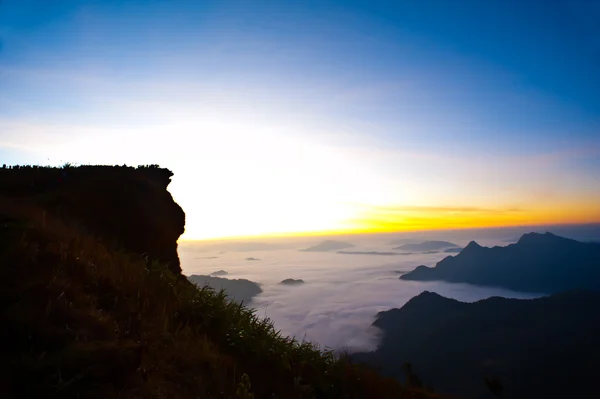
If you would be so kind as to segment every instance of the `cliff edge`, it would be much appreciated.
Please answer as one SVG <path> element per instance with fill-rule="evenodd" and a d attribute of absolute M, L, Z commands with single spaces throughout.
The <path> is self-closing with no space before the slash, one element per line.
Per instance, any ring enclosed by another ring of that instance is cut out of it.
<path fill-rule="evenodd" d="M 177 240 L 184 231 L 185 215 L 182 209 L 173 199 L 167 189 L 173 172 L 154 165 L 137 167 L 117 166 L 87 166 L 56 168 L 25 166 L 0 169 L 0 196 L 4 196 L 5 201 L 17 202 L 23 205 L 35 205 L 41 213 L 42 222 L 53 217 L 76 225 L 87 233 L 96 236 L 109 247 L 144 255 L 149 260 L 166 264 L 173 273 L 180 274 L 181 269 L 177 251 Z"/>
<path fill-rule="evenodd" d="M 137 168 L 89 166 L 73 168 L 67 166 L 61 169 L 28 167 L 0 169 L 0 321 L 0 364 L 7 366 L 0 375 L 0 398 L 117 398 L 121 399 L 160 398 L 188 399 L 207 398 L 429 398 L 438 397 L 417 387 L 406 386 L 329 351 L 323 352 L 310 343 L 283 336 L 270 320 L 257 316 L 255 311 L 228 299 L 226 293 L 190 283 L 180 272 L 176 241 L 184 227 L 184 213 L 166 190 L 172 172 L 154 166 Z"/>

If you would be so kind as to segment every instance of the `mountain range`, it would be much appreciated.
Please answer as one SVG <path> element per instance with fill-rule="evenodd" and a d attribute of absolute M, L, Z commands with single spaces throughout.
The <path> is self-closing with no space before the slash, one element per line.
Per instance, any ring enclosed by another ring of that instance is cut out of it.
<path fill-rule="evenodd" d="M 517 243 L 502 247 L 497 246 L 492 248 L 482 247 L 473 240 L 456 256 L 449 256 L 437 263 L 435 267 L 419 266 L 414 270 L 401 276 L 402 280 L 433 281 L 441 281 L 500 287 L 522 292 L 551 293 L 579 289 L 600 290 L 600 243 L 585 243 L 551 234 L 528 233 L 522 236 Z"/>
<path fill-rule="evenodd" d="M 493 398 L 492 390 L 501 398 L 585 398 L 600 397 L 600 386 L 597 382 L 597 372 L 600 368 L 600 346 L 597 341 L 600 336 L 600 293 L 588 291 L 567 292 L 537 299 L 523 300 L 494 297 L 473 303 L 464 303 L 426 291 L 408 301 L 402 308 L 380 312 L 373 324 L 384 332 L 380 347 L 375 352 L 355 354 L 353 358 L 379 368 L 387 375 L 404 380 L 403 365 L 408 362 L 425 385 L 439 392 L 466 398 Z"/>

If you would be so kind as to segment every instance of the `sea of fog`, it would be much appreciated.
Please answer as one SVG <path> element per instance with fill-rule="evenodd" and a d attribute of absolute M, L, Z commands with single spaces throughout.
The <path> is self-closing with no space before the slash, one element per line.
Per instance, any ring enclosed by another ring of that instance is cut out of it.
<path fill-rule="evenodd" d="M 443 296 L 469 302 L 495 296 L 518 298 L 534 298 L 544 294 L 516 292 L 500 288 L 438 282 L 401 281 L 398 276 L 420 265 L 432 266 L 451 253 L 413 253 L 409 255 L 369 255 L 341 254 L 334 252 L 304 252 L 298 251 L 326 240 L 344 241 L 356 245 L 348 251 L 390 252 L 394 246 L 391 242 L 400 238 L 414 243 L 429 240 L 442 240 L 451 242 L 463 247 L 473 240 L 484 246 L 503 246 L 516 242 L 522 233 L 532 231 L 547 231 L 582 240 L 597 240 L 600 236 L 598 227 L 590 229 L 534 228 L 483 230 L 465 230 L 450 232 L 425 232 L 409 234 L 394 234 L 350 235 L 335 237 L 310 237 L 278 239 L 180 242 L 179 251 L 184 274 L 210 274 L 221 269 L 229 273 L 224 277 L 232 279 L 243 278 L 259 283 L 263 291 L 247 305 L 257 309 L 258 315 L 269 317 L 284 334 L 316 343 L 323 347 L 353 351 L 374 350 L 379 340 L 379 330 L 371 325 L 379 311 L 400 307 L 413 297 L 426 290 L 435 292 Z M 278 284 L 286 278 L 303 279 L 305 284 L 294 286 Z"/>

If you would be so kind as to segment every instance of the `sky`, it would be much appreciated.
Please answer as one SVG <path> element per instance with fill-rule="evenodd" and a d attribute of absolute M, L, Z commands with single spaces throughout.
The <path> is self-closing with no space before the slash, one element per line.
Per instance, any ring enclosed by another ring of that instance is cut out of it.
<path fill-rule="evenodd" d="M 176 173 L 168 189 L 187 214 L 185 239 L 351 232 L 390 231 L 539 224 L 600 222 L 600 55 L 600 1 L 460 1 L 220 1 L 150 0 L 138 1 L 0 0 L 0 164 L 160 164 Z"/>

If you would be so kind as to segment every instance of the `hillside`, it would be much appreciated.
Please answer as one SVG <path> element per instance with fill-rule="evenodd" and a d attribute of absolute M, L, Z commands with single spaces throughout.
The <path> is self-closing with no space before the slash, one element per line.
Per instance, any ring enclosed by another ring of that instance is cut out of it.
<path fill-rule="evenodd" d="M 78 168 L 24 168 L 0 170 L 0 316 L 2 320 L 0 357 L 5 369 L 0 375 L 0 395 L 4 398 L 262 398 L 396 398 L 433 397 L 415 388 L 409 389 L 366 368 L 350 363 L 346 357 L 336 358 L 308 343 L 281 336 L 269 321 L 258 318 L 251 310 L 226 299 L 225 294 L 199 288 L 181 275 L 176 250 L 178 237 L 183 232 L 185 216 L 166 189 L 171 173 L 155 166 L 138 168 L 85 166 Z"/>
<path fill-rule="evenodd" d="M 486 248 L 473 241 L 457 255 L 446 257 L 433 268 L 420 266 L 411 272 L 403 275 L 400 279 L 426 281 L 439 280 L 501 287 L 524 292 L 554 293 L 570 290 L 581 289 L 600 290 L 600 244 L 581 242 L 547 233 L 543 234 L 531 233 L 522 236 L 517 243 L 502 247 Z"/>
<path fill-rule="evenodd" d="M 188 280 L 200 287 L 208 286 L 217 291 L 224 290 L 228 298 L 237 302 L 249 304 L 253 297 L 263 292 L 258 283 L 244 279 L 231 279 L 219 277 L 202 275 L 188 275 Z"/>
<path fill-rule="evenodd" d="M 600 368 L 600 347 L 597 340 L 600 335 L 600 293 L 582 291 L 566 293 L 530 300 L 491 298 L 473 303 L 464 303 L 429 292 L 424 292 L 413 298 L 401 308 L 380 312 L 374 325 L 383 330 L 384 336 L 379 348 L 374 352 L 354 355 L 356 359 L 381 368 L 388 375 L 403 379 L 401 372 L 404 362 L 410 362 L 425 384 L 441 392 L 467 398 L 493 398 L 489 386 L 502 387 L 502 398 L 585 398 L 600 397 L 600 388 L 597 383 L 596 373 Z"/>

